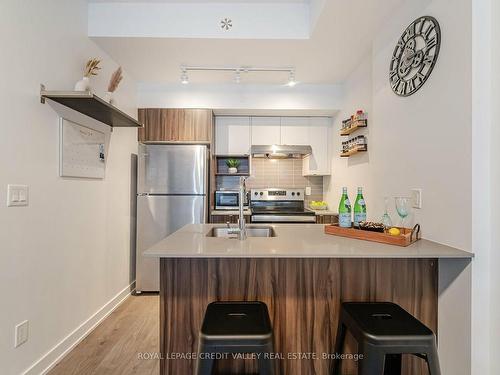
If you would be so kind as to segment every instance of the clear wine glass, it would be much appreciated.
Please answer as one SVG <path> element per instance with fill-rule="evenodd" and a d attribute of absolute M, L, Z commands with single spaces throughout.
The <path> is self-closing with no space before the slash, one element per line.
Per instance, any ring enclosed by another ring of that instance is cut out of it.
<path fill-rule="evenodd" d="M 389 197 L 384 197 L 384 201 L 385 209 L 384 213 L 381 219 L 382 224 L 387 228 L 389 228 L 393 226 L 392 220 L 389 214 L 388 215 Z"/>
<path fill-rule="evenodd" d="M 401 222 L 400 227 L 404 227 L 404 222 L 405 218 L 409 215 L 411 198 L 409 197 L 395 197 L 395 204 L 397 212 L 401 219 Z"/>

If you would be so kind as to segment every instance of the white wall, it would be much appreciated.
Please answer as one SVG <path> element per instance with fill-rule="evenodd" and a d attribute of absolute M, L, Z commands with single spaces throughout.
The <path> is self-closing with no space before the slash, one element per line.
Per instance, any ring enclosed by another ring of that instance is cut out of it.
<path fill-rule="evenodd" d="M 498 318 L 500 314 L 500 276 L 498 272 L 500 265 L 500 255 L 498 223 L 500 219 L 500 199 L 498 194 L 500 187 L 500 152 L 498 145 L 500 138 L 500 131 L 495 121 L 500 114 L 500 75 L 498 68 L 500 61 L 500 26 L 497 21 L 500 14 L 500 3 L 494 0 L 474 0 L 473 5 L 473 105 L 473 194 L 474 198 L 473 215 L 473 246 L 476 256 L 474 263 L 473 294 L 473 374 L 500 374 L 500 366 L 496 355 L 500 349 L 499 337 L 500 325 Z"/>
<path fill-rule="evenodd" d="M 211 84 L 192 84 L 184 85 L 180 84 L 140 84 L 138 92 L 138 107 L 191 108 L 236 109 L 283 110 L 336 110 L 341 108 L 342 85 L 322 85 L 300 84 L 294 87 L 289 87 L 285 85 L 271 85 L 221 84 L 217 85 Z"/>
<path fill-rule="evenodd" d="M 500 2 L 496 1 L 492 1 L 492 10 L 490 17 L 490 21 L 493 29 L 491 42 L 492 52 L 492 85 L 492 96 L 491 103 L 493 103 L 492 109 L 491 136 L 490 142 L 492 154 L 491 157 L 491 206 L 492 212 L 491 225 L 492 229 L 490 273 L 492 279 L 490 281 L 491 289 L 489 298 L 491 302 L 491 317 L 490 342 L 490 349 L 491 353 L 500 353 L 500 321 L 498 318 L 500 316 L 500 232 L 497 225 L 500 221 L 500 168 L 500 128 L 495 120 L 500 118 L 500 72 L 498 68 L 500 65 L 500 24 L 498 20 L 500 16 Z M 500 374 L 500 362 L 495 355 L 490 361 L 492 374 Z"/>
<path fill-rule="evenodd" d="M 415 211 L 413 221 L 421 223 L 426 238 L 467 250 L 471 249 L 471 43 L 470 35 L 471 25 L 470 0 L 436 0 L 424 9 L 407 7 L 398 14 L 394 14 L 392 20 L 374 37 L 372 52 L 345 83 L 345 95 L 342 113 L 337 117 L 335 127 L 339 130 L 341 120 L 348 117 L 358 108 L 368 111 L 369 127 L 364 131 L 368 139 L 368 153 L 341 160 L 337 152 L 333 155 L 331 184 L 326 181 L 327 198 L 332 207 L 337 207 L 342 186 L 347 186 L 352 197 L 357 186 L 364 186 L 368 209 L 368 216 L 377 221 L 383 213 L 383 196 L 409 195 L 411 188 L 423 188 L 423 209 Z M 393 94 L 389 82 L 389 63 L 395 44 L 407 25 L 423 13 L 435 16 L 441 24 L 443 35 L 440 57 L 432 75 L 423 88 L 411 97 L 401 98 Z M 340 151 L 342 138 L 335 132 L 332 148 Z M 393 198 L 390 203 L 393 222 L 399 220 L 395 212 Z"/>
<path fill-rule="evenodd" d="M 2 300 L 0 311 L 0 374 L 7 375 L 22 373 L 43 356 L 49 354 L 30 373 L 39 373 L 47 365 L 89 325 L 85 325 L 53 352 L 55 346 L 121 292 L 125 296 L 134 276 L 130 270 L 131 230 L 131 155 L 136 153 L 136 129 L 115 129 L 110 138 L 105 180 L 66 179 L 58 177 L 58 116 L 51 106 L 39 103 L 39 83 L 45 83 L 48 89 L 72 89 L 75 82 L 81 78 L 83 66 L 87 58 L 95 56 L 103 59 L 103 70 L 94 82 L 97 93 L 103 93 L 110 74 L 118 66 L 87 38 L 87 1 L 48 0 L 44 1 L 5 0 L 0 3 L 0 31 L 2 86 L 0 93 L 0 106 L 2 115 L 0 145 L 0 293 Z M 30 207 L 6 207 L 6 189 L 8 183 L 29 185 Z M 126 74 L 117 97 L 120 106 L 132 115 L 136 115 L 135 84 Z M 30 321 L 30 338 L 25 344 L 14 350 L 14 325 L 26 319 Z"/>

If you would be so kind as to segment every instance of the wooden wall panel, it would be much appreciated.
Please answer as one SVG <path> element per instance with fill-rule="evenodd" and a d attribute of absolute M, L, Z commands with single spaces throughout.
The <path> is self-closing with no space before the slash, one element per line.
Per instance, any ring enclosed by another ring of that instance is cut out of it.
<path fill-rule="evenodd" d="M 261 300 L 268 305 L 275 335 L 275 351 L 287 357 L 289 353 L 315 353 L 319 356 L 333 352 L 341 301 L 392 301 L 399 304 L 436 332 L 437 328 L 437 262 L 432 259 L 273 259 L 161 259 L 161 350 L 163 354 L 193 352 L 197 351 L 197 338 L 206 306 L 213 300 Z M 329 375 L 330 361 L 321 359 L 284 359 L 275 361 L 276 374 L 297 375 Z M 194 374 L 195 362 L 191 360 L 161 360 L 161 371 L 162 375 Z M 256 372 L 255 363 L 240 361 L 218 362 L 218 369 L 231 374 Z M 405 360 L 403 374 L 408 375 L 426 374 L 422 360 Z M 356 367 L 354 363 L 346 363 L 343 373 L 355 373 Z M 349 336 L 348 350 L 356 354 L 356 344 Z"/>

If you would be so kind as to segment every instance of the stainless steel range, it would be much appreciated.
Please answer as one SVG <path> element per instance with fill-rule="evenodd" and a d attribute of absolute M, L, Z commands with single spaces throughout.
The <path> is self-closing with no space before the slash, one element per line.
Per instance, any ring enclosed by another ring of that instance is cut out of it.
<path fill-rule="evenodd" d="M 254 223 L 316 223 L 315 213 L 304 208 L 304 189 L 251 189 L 250 194 L 250 204 L 252 213 L 251 220 Z"/>

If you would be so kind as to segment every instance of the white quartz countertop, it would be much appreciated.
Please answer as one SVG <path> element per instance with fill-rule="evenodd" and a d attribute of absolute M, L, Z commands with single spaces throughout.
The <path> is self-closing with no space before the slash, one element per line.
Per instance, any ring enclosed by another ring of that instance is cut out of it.
<path fill-rule="evenodd" d="M 402 247 L 346 238 L 324 234 L 324 224 L 278 224 L 274 225 L 264 224 L 251 226 L 273 226 L 277 237 L 264 238 L 260 237 L 249 237 L 243 241 L 233 238 L 222 238 L 208 237 L 207 235 L 213 227 L 224 227 L 219 224 L 189 224 L 155 244 L 143 254 L 149 257 L 172 258 L 288 258 L 472 258 L 474 254 L 427 240 L 421 240 L 407 247 Z"/>

